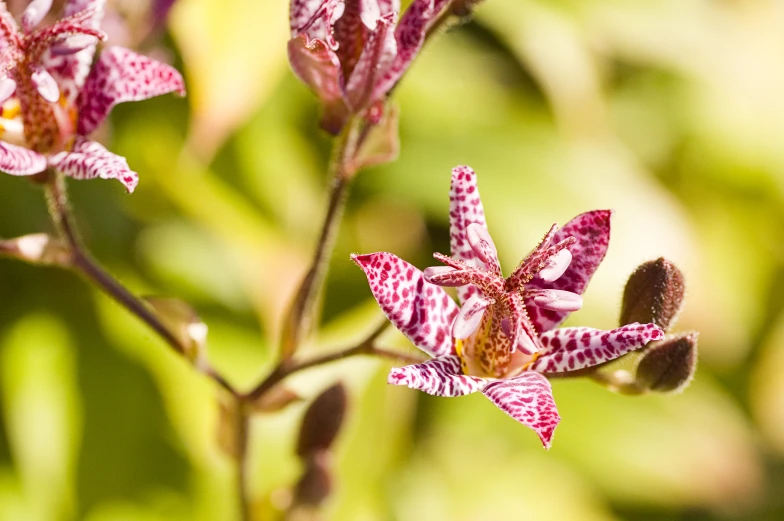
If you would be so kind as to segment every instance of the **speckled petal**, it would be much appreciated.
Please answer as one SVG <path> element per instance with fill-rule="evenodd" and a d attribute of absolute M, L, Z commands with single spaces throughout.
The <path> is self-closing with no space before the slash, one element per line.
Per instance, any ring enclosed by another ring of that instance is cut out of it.
<path fill-rule="evenodd" d="M 80 94 L 78 101 L 79 112 L 78 133 L 84 137 L 100 125 L 115 104 L 125 102 L 142 100 L 172 92 L 184 95 L 185 91 L 183 79 L 179 72 L 170 66 L 121 47 L 110 47 L 103 50 L 90 73 Z"/>
<path fill-rule="evenodd" d="M 372 292 L 383 311 L 393 324 L 420 349 L 434 357 L 444 356 L 453 353 L 453 340 L 451 334 L 451 327 L 454 319 L 458 312 L 458 307 L 443 289 L 425 281 L 421 271 L 391 253 L 381 252 L 364 255 L 352 255 L 352 259 L 365 272 Z"/>
<path fill-rule="evenodd" d="M 291 35 L 293 39 L 302 34 L 307 35 L 309 39 L 319 39 L 323 41 L 332 49 L 336 49 L 338 45 L 332 34 L 332 25 L 343 15 L 345 8 L 344 0 L 292 0 L 290 6 L 290 19 Z"/>
<path fill-rule="evenodd" d="M 8 143 L 0 141 L 0 171 L 13 175 L 22 176 L 35 174 L 44 171 L 47 166 L 47 161 L 45 156 L 26 148 Z"/>
<path fill-rule="evenodd" d="M 549 381 L 539 373 L 527 371 L 516 377 L 506 380 L 499 380 L 487 385 L 482 392 L 498 407 L 513 418 L 536 432 L 546 449 L 550 448 L 553 435 L 560 419 L 553 397 Z"/>
<path fill-rule="evenodd" d="M 489 267 L 477 257 L 467 238 L 468 226 L 475 223 L 487 229 L 484 211 L 477 185 L 477 176 L 471 168 L 466 166 L 457 166 L 452 171 L 450 194 L 450 233 L 451 253 L 453 257 L 464 262 L 470 266 L 486 269 Z M 470 297 L 475 290 L 474 286 L 468 285 L 457 290 L 461 303 Z"/>
<path fill-rule="evenodd" d="M 614 330 L 606 331 L 583 327 L 561 328 L 546 332 L 539 337 L 544 348 L 532 366 L 532 370 L 544 373 L 551 373 L 571 371 L 593 366 L 616 358 L 644 346 L 649 342 L 663 338 L 664 333 L 657 325 L 633 323 Z"/>
<path fill-rule="evenodd" d="M 44 53 L 41 63 L 55 79 L 64 98 L 70 102 L 75 102 L 88 76 L 95 52 L 96 45 L 91 45 L 76 53 L 65 55 L 50 52 Z M 65 4 L 64 15 L 68 17 L 84 12 L 89 13 L 89 17 L 80 24 L 85 27 L 98 30 L 104 15 L 105 0 L 70 0 Z"/>
<path fill-rule="evenodd" d="M 337 55 L 322 40 L 309 40 L 306 35 L 301 35 L 289 41 L 288 50 L 289 61 L 293 71 L 301 81 L 307 85 L 316 95 L 323 105 L 325 113 L 324 122 L 325 128 L 333 134 L 338 134 L 344 123 L 347 113 L 342 98 L 342 92 L 340 86 L 341 69 Z"/>
<path fill-rule="evenodd" d="M 383 97 L 396 85 L 418 54 L 423 44 L 430 25 L 449 4 L 451 0 L 414 0 L 410 5 L 402 17 L 395 32 L 398 51 L 390 66 L 376 86 L 373 95 L 374 99 L 379 99 Z"/>
<path fill-rule="evenodd" d="M 608 247 L 610 235 L 610 219 L 612 212 L 608 210 L 597 210 L 584 213 L 574 218 L 556 233 L 552 240 L 553 245 L 571 236 L 575 238 L 576 242 L 568 247 L 572 255 L 572 259 L 566 271 L 555 281 L 547 282 L 538 277 L 534 277 L 526 286 L 532 288 L 565 290 L 581 295 L 584 291 L 593 274 L 605 256 Z M 569 312 L 562 312 L 542 309 L 535 306 L 532 301 L 527 301 L 527 307 L 530 318 L 540 332 L 550 330 L 556 327 L 568 316 Z"/>
<path fill-rule="evenodd" d="M 77 179 L 91 179 L 95 178 L 110 179 L 116 179 L 124 184 L 129 193 L 133 192 L 138 182 L 138 174 L 130 169 L 125 158 L 111 153 L 98 143 L 80 139 L 74 146 L 71 152 L 62 152 L 49 157 L 49 164 L 68 176 Z"/>
<path fill-rule="evenodd" d="M 359 58 L 344 86 L 344 95 L 348 105 L 353 111 L 358 113 L 375 100 L 372 96 L 374 87 L 385 70 L 389 67 L 397 52 L 397 45 L 394 35 L 395 14 L 391 13 L 377 20 L 376 28 L 368 36 Z"/>
<path fill-rule="evenodd" d="M 462 374 L 460 359 L 455 356 L 447 356 L 427 361 L 421 364 L 412 365 L 399 368 L 393 368 L 388 375 L 388 383 L 394 385 L 405 386 L 425 392 L 432 395 L 447 397 L 463 396 L 480 390 L 487 385 L 487 380 Z"/>

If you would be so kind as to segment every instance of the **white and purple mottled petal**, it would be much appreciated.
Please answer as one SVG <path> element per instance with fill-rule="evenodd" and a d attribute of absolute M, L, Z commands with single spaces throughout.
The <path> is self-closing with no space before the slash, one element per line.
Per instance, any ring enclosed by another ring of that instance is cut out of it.
<path fill-rule="evenodd" d="M 98 39 L 96 36 L 88 34 L 76 34 L 65 38 L 55 44 L 50 49 L 51 56 L 68 56 L 79 52 L 87 48 L 97 45 Z"/>
<path fill-rule="evenodd" d="M 43 155 L 23 147 L 0 141 L 0 171 L 4 172 L 11 175 L 21 176 L 32 175 L 44 171 L 47 166 L 47 159 Z"/>
<path fill-rule="evenodd" d="M 95 178 L 110 179 L 117 179 L 124 185 L 129 193 L 133 192 L 138 182 L 138 174 L 130 169 L 125 158 L 112 153 L 98 143 L 90 141 L 79 139 L 70 152 L 61 152 L 49 157 L 49 164 L 68 176 L 77 179 L 91 179 Z"/>
<path fill-rule="evenodd" d="M 472 224 L 477 224 L 486 229 L 487 227 L 482 203 L 477 186 L 477 177 L 474 171 L 468 166 L 457 166 L 452 171 L 450 194 L 450 241 L 452 257 L 464 262 L 470 266 L 488 269 L 487 265 L 477 256 L 468 240 L 467 229 Z M 457 290 L 461 302 L 465 302 L 477 289 L 472 285 L 468 285 Z"/>
<path fill-rule="evenodd" d="M 385 314 L 394 325 L 417 347 L 433 357 L 445 356 L 453 353 L 454 348 L 451 333 L 451 327 L 459 308 L 443 289 L 425 281 L 423 273 L 415 267 L 392 254 L 383 252 L 364 255 L 351 255 L 352 259 L 366 274 L 371 291 Z"/>
<path fill-rule="evenodd" d="M 550 383 L 544 376 L 535 372 L 527 371 L 512 379 L 494 381 L 485 387 L 482 392 L 498 407 L 511 417 L 535 431 L 546 449 L 550 448 L 553 435 L 560 419 L 552 394 Z"/>
<path fill-rule="evenodd" d="M 574 218 L 556 232 L 551 242 L 556 244 L 572 236 L 577 241 L 568 247 L 573 258 L 562 275 L 555 280 L 548 282 L 537 276 L 532 279 L 526 286 L 531 288 L 564 290 L 581 295 L 584 291 L 593 274 L 605 256 L 609 244 L 610 234 L 610 221 L 612 210 L 597 210 L 584 213 Z M 548 331 L 558 326 L 567 316 L 569 312 L 548 310 L 535 306 L 532 301 L 526 302 L 530 318 L 539 332 Z"/>
<path fill-rule="evenodd" d="M 430 26 L 450 3 L 451 0 L 414 0 L 401 18 L 395 33 L 398 51 L 395 58 L 381 79 L 376 85 L 373 96 L 376 100 L 382 98 L 396 85 L 413 61 L 421 49 Z"/>
<path fill-rule="evenodd" d="M 391 13 L 378 19 L 375 28 L 368 36 L 360 56 L 343 86 L 344 96 L 348 105 L 355 113 L 360 112 L 377 99 L 373 97 L 374 87 L 385 70 L 389 67 L 397 52 L 397 45 L 394 35 L 395 13 Z"/>
<path fill-rule="evenodd" d="M 78 52 L 64 54 L 59 52 L 59 46 L 45 53 L 40 62 L 55 79 L 64 98 L 70 102 L 75 102 L 89 73 L 96 47 L 97 39 L 93 45 L 88 45 Z M 104 7 L 107 0 L 68 0 L 64 9 L 64 15 L 68 17 L 85 12 L 89 14 L 88 19 L 82 22 L 80 26 L 98 30 L 104 15 Z"/>
<path fill-rule="evenodd" d="M 485 310 L 492 302 L 482 297 L 479 293 L 475 293 L 463 305 L 454 321 L 452 329 L 452 336 L 457 339 L 463 340 L 469 337 L 476 329 L 479 325 Z"/>
<path fill-rule="evenodd" d="M 77 104 L 79 116 L 78 125 L 78 133 L 83 136 L 89 134 L 104 120 L 114 105 L 124 102 L 142 100 L 172 92 L 184 95 L 185 91 L 183 79 L 179 72 L 170 66 L 121 47 L 110 47 L 103 50 L 90 73 L 79 96 Z"/>
<path fill-rule="evenodd" d="M 52 4 L 52 0 L 33 0 L 26 8 L 22 15 L 21 24 L 24 32 L 29 33 L 42 21 L 51 8 Z"/>
<path fill-rule="evenodd" d="M 335 23 L 344 14 L 345 8 L 344 0 L 292 0 L 290 7 L 290 25 L 292 38 L 302 35 L 307 35 L 309 39 L 318 39 L 322 41 L 331 49 L 337 49 L 338 44 L 334 38 L 332 30 Z"/>
<path fill-rule="evenodd" d="M 534 371 L 545 373 L 554 373 L 577 370 L 596 365 L 619 357 L 644 346 L 649 342 L 662 339 L 665 333 L 655 324 L 632 323 L 617 329 L 606 331 L 583 327 L 560 328 L 542 334 L 539 338 L 545 347 L 530 368 Z"/>
<path fill-rule="evenodd" d="M 467 395 L 483 389 L 487 384 L 487 380 L 482 378 L 469 376 L 462 374 L 460 359 L 456 356 L 448 356 L 432 359 L 420 364 L 406 366 L 401 368 L 393 368 L 388 375 L 388 383 L 420 390 L 429 394 L 444 397 L 454 397 Z"/>

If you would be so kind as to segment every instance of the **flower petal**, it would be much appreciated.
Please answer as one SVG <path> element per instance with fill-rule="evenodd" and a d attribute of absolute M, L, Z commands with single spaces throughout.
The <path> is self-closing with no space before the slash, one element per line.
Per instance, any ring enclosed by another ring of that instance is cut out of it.
<path fill-rule="evenodd" d="M 392 254 L 383 252 L 364 255 L 351 255 L 352 260 L 366 273 L 372 293 L 389 320 L 420 349 L 432 356 L 436 357 L 451 354 L 454 350 L 451 328 L 454 319 L 458 312 L 457 305 L 443 289 L 425 281 L 422 272 L 413 266 Z"/>
<path fill-rule="evenodd" d="M 318 39 L 326 42 L 330 49 L 335 49 L 339 46 L 332 35 L 332 27 L 343 14 L 345 9 L 344 0 L 292 0 L 290 6 L 290 25 L 293 38 L 305 34 L 310 39 Z"/>
<path fill-rule="evenodd" d="M 44 171 L 47 166 L 47 161 L 45 156 L 26 148 L 1 141 L 0 142 L 0 171 L 13 175 L 22 176 L 35 174 Z"/>
<path fill-rule="evenodd" d="M 549 259 L 548 264 L 544 269 L 540 270 L 539 275 L 545 282 L 552 282 L 560 278 L 570 265 L 572 259 L 572 255 L 568 248 L 566 248 L 561 250 Z"/>
<path fill-rule="evenodd" d="M 64 98 L 70 102 L 74 102 L 83 87 L 90 70 L 97 43 L 97 39 L 94 45 L 90 45 L 78 52 L 66 55 L 58 54 L 57 50 L 44 53 L 41 63 L 55 79 Z M 86 13 L 88 17 L 79 24 L 87 28 L 98 30 L 104 14 L 104 6 L 107 0 L 70 0 L 65 4 L 64 15 L 70 17 L 80 13 Z"/>
<path fill-rule="evenodd" d="M 304 34 L 290 40 L 288 44 L 288 56 L 291 67 L 296 76 L 312 90 L 321 101 L 325 112 L 322 124 L 326 130 L 334 134 L 339 133 L 347 116 L 347 111 L 343 102 L 340 86 L 341 69 L 337 55 L 322 40 L 310 40 Z"/>
<path fill-rule="evenodd" d="M 491 303 L 491 302 L 482 297 L 479 293 L 475 293 L 463 305 L 454 321 L 452 329 L 452 336 L 457 339 L 463 340 L 469 337 L 476 329 L 479 325 L 485 310 Z"/>
<path fill-rule="evenodd" d="M 453 169 L 450 190 L 450 230 L 451 252 L 453 257 L 464 262 L 470 266 L 488 269 L 488 265 L 477 256 L 468 240 L 467 233 L 468 227 L 473 223 L 487 229 L 482 202 L 478 191 L 476 173 L 468 166 L 458 166 Z M 468 285 L 458 290 L 458 294 L 461 302 L 465 302 L 475 290 L 474 285 Z"/>
<path fill-rule="evenodd" d="M 378 99 L 382 98 L 396 85 L 420 51 L 431 23 L 435 21 L 445 8 L 449 5 L 451 0 L 414 0 L 409 6 L 399 23 L 395 32 L 395 36 L 397 43 L 397 54 L 389 67 L 374 89 L 373 98 Z"/>
<path fill-rule="evenodd" d="M 591 277 L 605 256 L 608 247 L 610 235 L 610 218 L 613 211 L 607 210 L 597 210 L 584 213 L 576 217 L 555 233 L 551 243 L 556 244 L 570 236 L 575 238 L 576 242 L 568 247 L 573 259 L 566 270 L 556 281 L 548 282 L 539 277 L 535 277 L 525 286 L 535 289 L 554 289 L 567 291 L 582 295 Z M 548 310 L 536 307 L 530 299 L 526 304 L 530 317 L 539 332 L 551 330 L 556 327 L 565 319 L 569 312 Z"/>
<path fill-rule="evenodd" d="M 544 376 L 535 372 L 527 371 L 514 378 L 506 380 L 498 380 L 486 386 L 482 392 L 498 407 L 513 418 L 535 431 L 546 449 L 550 448 L 553 435 L 560 419 L 552 394 L 550 383 Z"/>
<path fill-rule="evenodd" d="M 78 102 L 79 112 L 78 131 L 80 135 L 86 135 L 93 131 L 106 117 L 114 105 L 124 102 L 141 100 L 176 91 L 180 96 L 185 94 L 183 78 L 177 70 L 170 66 L 121 47 L 110 47 L 104 49 L 92 69 L 79 96 Z"/>
<path fill-rule="evenodd" d="M 617 329 L 606 331 L 583 327 L 559 328 L 540 335 L 540 340 L 545 347 L 531 367 L 535 372 L 549 373 L 571 371 L 593 366 L 614 359 L 639 348 L 652 341 L 662 339 L 665 334 L 657 325 L 633 323 Z"/>
<path fill-rule="evenodd" d="M 347 103 L 353 112 L 359 112 L 367 107 L 371 102 L 376 101 L 373 97 L 374 87 L 380 79 L 380 75 L 387 70 L 397 52 L 397 44 L 393 30 L 396 17 L 394 12 L 378 19 L 375 29 L 368 36 L 359 58 L 350 75 L 345 81 L 345 85 L 343 89 Z"/>
<path fill-rule="evenodd" d="M 98 143 L 79 139 L 70 152 L 61 152 L 50 157 L 48 163 L 66 175 L 76 179 L 91 179 L 99 177 L 103 179 L 116 179 L 124 184 L 129 193 L 133 192 L 138 182 L 138 174 L 130 169 L 125 158 L 111 153 Z"/>
<path fill-rule="evenodd" d="M 407 386 L 413 389 L 420 390 L 432 395 L 447 397 L 463 396 L 480 390 L 487 385 L 487 380 L 462 374 L 460 359 L 456 356 L 446 356 L 427 361 L 421 364 L 411 365 L 400 368 L 393 368 L 388 375 L 388 384 Z"/>

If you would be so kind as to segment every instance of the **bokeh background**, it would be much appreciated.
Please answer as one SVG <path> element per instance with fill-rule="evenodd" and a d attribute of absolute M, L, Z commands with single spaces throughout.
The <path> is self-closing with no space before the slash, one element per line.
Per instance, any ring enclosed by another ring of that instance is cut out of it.
<path fill-rule="evenodd" d="M 508 272 L 550 226 L 588 209 L 615 208 L 611 247 L 571 323 L 609 329 L 616 325 L 623 283 L 636 265 L 662 255 L 675 262 L 687 276 L 687 304 L 675 330 L 700 330 L 700 366 L 692 386 L 679 396 L 620 397 L 588 381 L 554 381 L 555 396 L 563 419 L 548 453 L 533 435 L 479 396 L 444 400 L 384 384 L 390 361 L 358 358 L 297 375 L 291 386 L 308 399 L 339 378 L 350 388 L 349 417 L 337 445 L 336 489 L 323 514 L 338 521 L 663 520 L 784 519 L 784 26 L 784 2 L 770 0 L 485 0 L 471 22 L 454 27 L 429 45 L 394 95 L 401 109 L 401 152 L 398 162 L 362 172 L 352 190 L 328 281 L 321 330 L 301 355 L 329 352 L 362 338 L 381 319 L 362 274 L 348 259 L 349 252 L 391 251 L 422 268 L 432 264 L 431 251 L 448 251 L 448 187 L 451 167 L 466 163 L 477 170 L 490 228 Z M 286 0 L 176 0 L 166 21 L 153 22 L 173 2 L 112 1 L 106 27 L 115 41 L 171 62 L 184 71 L 190 92 L 186 100 L 170 96 L 118 107 L 100 136 L 141 174 L 138 192 L 128 197 L 118 182 L 70 182 L 71 193 L 87 242 L 108 268 L 137 293 L 178 296 L 194 304 L 209 326 L 210 357 L 231 380 L 244 389 L 259 379 L 274 361 L 279 318 L 308 260 L 325 209 L 329 139 L 316 128 L 319 107 L 286 66 L 287 6 Z M 86 521 L 235 520 L 233 464 L 215 442 L 219 419 L 216 389 L 122 309 L 72 274 L 0 259 L 0 520 Z M 292 451 L 305 403 L 253 419 L 250 484 L 257 512 L 270 516 L 284 504 L 301 468 Z M 24 179 L 0 178 L 0 235 L 5 237 L 50 230 L 41 190 Z M 390 348 L 413 349 L 392 331 L 382 341 Z"/>

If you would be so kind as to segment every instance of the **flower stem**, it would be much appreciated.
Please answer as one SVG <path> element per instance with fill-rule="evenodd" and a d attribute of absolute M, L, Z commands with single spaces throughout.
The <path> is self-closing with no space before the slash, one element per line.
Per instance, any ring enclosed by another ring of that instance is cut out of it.
<path fill-rule="evenodd" d="M 329 176 L 331 184 L 328 208 L 310 266 L 297 291 L 294 299 L 284 319 L 281 341 L 281 358 L 285 360 L 291 357 L 299 346 L 303 338 L 309 331 L 313 317 L 316 298 L 323 284 L 329 264 L 329 258 L 333 252 L 335 240 L 341 223 L 352 175 L 347 164 L 347 159 L 355 151 L 359 141 L 355 122 L 352 120 L 347 123 L 344 130 L 335 142 L 329 168 Z"/>
<path fill-rule="evenodd" d="M 249 401 L 257 400 L 281 381 L 295 373 L 325 364 L 359 355 L 374 355 L 392 359 L 401 360 L 407 363 L 421 363 L 425 359 L 376 347 L 375 342 L 391 323 L 385 320 L 382 324 L 377 327 L 369 336 L 356 345 L 336 352 L 330 353 L 299 362 L 293 362 L 289 359 L 281 361 L 278 365 L 265 379 L 249 392 L 245 394 L 244 398 Z"/>
<path fill-rule="evenodd" d="M 157 315 L 141 300 L 134 295 L 104 269 L 100 265 L 83 246 L 79 231 L 72 214 L 63 177 L 58 172 L 50 171 L 48 180 L 45 186 L 50 214 L 60 236 L 70 250 L 71 255 L 69 267 L 83 276 L 89 281 L 145 323 L 177 353 L 184 356 L 188 348 L 161 322 Z M 213 368 L 207 366 L 200 369 L 232 395 L 238 395 L 237 391 L 221 376 L 216 373 Z"/>
<path fill-rule="evenodd" d="M 236 399 L 237 415 L 236 422 L 236 445 L 237 449 L 236 466 L 236 483 L 238 498 L 238 503 L 241 521 L 252 521 L 252 512 L 250 500 L 248 494 L 248 453 L 249 441 L 250 419 L 245 407 L 245 403 L 241 397 L 237 396 Z"/>

